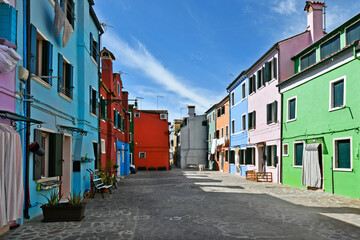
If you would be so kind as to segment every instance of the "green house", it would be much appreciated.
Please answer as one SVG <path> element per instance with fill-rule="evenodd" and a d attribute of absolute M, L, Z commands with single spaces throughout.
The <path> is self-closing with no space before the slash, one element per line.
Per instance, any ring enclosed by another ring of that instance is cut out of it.
<path fill-rule="evenodd" d="M 297 187 L 322 189 L 326 192 L 352 197 L 360 198 L 360 95 L 360 46 L 359 42 L 360 36 L 360 13 L 293 57 L 295 74 L 278 85 L 283 96 L 282 107 L 282 155 L 283 163 L 282 168 L 283 184 Z"/>

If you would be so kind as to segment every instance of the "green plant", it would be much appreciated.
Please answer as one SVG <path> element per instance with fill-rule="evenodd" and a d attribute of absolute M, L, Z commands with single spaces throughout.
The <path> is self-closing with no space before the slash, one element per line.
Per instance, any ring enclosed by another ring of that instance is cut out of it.
<path fill-rule="evenodd" d="M 72 206 L 79 206 L 83 204 L 84 200 L 83 195 L 82 197 L 81 192 L 80 190 L 78 194 L 76 194 L 75 190 L 73 190 L 73 194 L 71 195 L 70 193 L 70 197 L 67 197 L 67 198 L 69 202 Z"/>
<path fill-rule="evenodd" d="M 43 196 L 47 199 L 48 202 L 42 205 L 54 206 L 59 204 L 61 199 L 62 199 L 63 194 L 59 195 L 58 191 L 54 189 L 49 192 L 49 197 L 44 194 L 40 194 Z"/>
<path fill-rule="evenodd" d="M 114 164 L 113 167 L 113 169 L 117 169 L 119 166 L 120 165 Z"/>

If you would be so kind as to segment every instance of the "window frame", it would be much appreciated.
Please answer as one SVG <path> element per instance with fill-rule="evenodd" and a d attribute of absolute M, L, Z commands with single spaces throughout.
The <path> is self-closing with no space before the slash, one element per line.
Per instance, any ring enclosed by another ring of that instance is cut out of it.
<path fill-rule="evenodd" d="M 298 120 L 297 119 L 297 96 L 293 96 L 293 97 L 287 99 L 287 115 L 286 122 L 290 122 Z M 290 119 L 290 101 L 295 99 L 295 117 L 292 119 Z"/>
<path fill-rule="evenodd" d="M 329 112 L 334 111 L 345 108 L 346 106 L 346 75 L 340 77 L 329 82 Z M 344 89 L 343 96 L 343 105 L 339 107 L 332 107 L 334 103 L 333 102 L 334 93 L 333 89 L 333 85 L 338 82 L 342 81 L 343 80 L 344 82 L 344 86 L 343 91 Z"/>
<path fill-rule="evenodd" d="M 338 171 L 351 172 L 353 171 L 353 145 L 352 136 L 349 136 L 347 137 L 333 138 L 333 161 L 334 171 Z M 338 168 L 334 167 L 336 166 L 337 151 L 336 153 L 336 142 L 340 140 L 350 140 L 350 168 Z"/>
<path fill-rule="evenodd" d="M 70 62 L 64 55 L 64 54 L 60 52 L 59 54 L 61 54 L 63 60 L 62 73 L 62 91 L 59 92 L 59 95 L 67 100 L 71 102 L 73 99 L 73 87 L 74 89 L 73 82 L 74 75 L 73 70 L 73 66 Z M 68 90 L 68 93 L 65 91 Z"/>
<path fill-rule="evenodd" d="M 245 113 L 241 115 L 241 131 L 244 132 L 248 129 L 247 128 L 246 123 L 247 123 L 246 116 L 248 114 Z M 244 122 L 244 118 L 245 116 L 245 120 Z"/>
<path fill-rule="evenodd" d="M 276 158 L 278 158 L 277 153 L 277 144 L 274 144 L 270 145 L 266 145 L 266 166 L 269 168 L 276 168 L 278 163 L 275 162 L 277 162 Z M 268 157 L 269 159 L 268 152 L 268 147 L 270 147 L 271 151 L 270 149 L 271 155 L 270 153 L 271 157 L 271 165 L 268 165 Z M 276 156 L 273 160 L 274 154 L 274 146 L 275 148 L 275 154 Z"/>
<path fill-rule="evenodd" d="M 231 134 L 235 134 L 235 119 L 232 119 L 231 124 Z"/>
<path fill-rule="evenodd" d="M 296 156 L 295 152 L 296 150 L 295 145 L 299 144 L 303 144 L 303 153 L 304 151 L 305 145 L 305 141 L 295 141 L 293 144 L 293 168 L 301 168 L 303 167 L 303 163 L 302 161 L 302 165 L 296 165 Z"/>
<path fill-rule="evenodd" d="M 278 102 L 279 101 L 275 100 L 274 101 L 266 105 L 266 121 L 267 125 L 272 125 L 278 123 L 279 120 L 277 114 L 278 116 Z M 269 122 L 268 117 L 269 117 L 268 114 L 272 115 L 271 116 L 271 120 Z M 270 105 L 270 113 L 268 113 L 268 105 Z M 275 110 L 275 104 L 276 106 L 276 113 Z"/>
<path fill-rule="evenodd" d="M 121 83 L 117 82 L 117 93 L 120 98 L 121 94 L 120 84 Z"/>
<path fill-rule="evenodd" d="M 252 160 L 250 164 L 247 164 L 246 157 L 245 158 L 245 165 L 248 166 L 257 166 L 255 165 L 256 163 L 256 152 L 257 148 L 255 147 L 250 147 L 246 148 L 246 150 L 249 149 L 253 149 L 251 150 L 253 154 L 252 157 L 251 161 Z M 245 156 L 246 154 L 246 153 L 245 151 Z"/>
<path fill-rule="evenodd" d="M 245 166 L 246 164 L 246 148 L 242 148 L 238 150 L 240 151 L 238 153 L 239 161 L 239 165 L 241 166 Z M 242 155 L 243 160 L 243 164 L 242 165 L 240 158 L 241 160 L 241 156 L 239 155 Z"/>
<path fill-rule="evenodd" d="M 140 118 L 140 112 L 135 112 L 134 114 L 134 118 Z"/>
<path fill-rule="evenodd" d="M 360 24 L 360 20 L 358 21 L 357 21 L 352 24 L 348 26 L 344 29 L 345 40 L 345 44 L 347 45 L 352 43 L 348 43 L 347 34 L 347 30 L 351 27 L 357 24 Z M 360 28 L 360 25 L 359 26 Z"/>
<path fill-rule="evenodd" d="M 101 139 L 101 154 L 106 154 L 106 143 L 105 139 Z"/>
<path fill-rule="evenodd" d="M 92 117 L 97 117 L 97 106 L 98 108 L 97 103 L 98 105 L 97 97 L 97 93 L 98 93 L 95 88 L 94 86 L 90 85 L 91 91 L 91 93 L 90 97 L 91 95 L 90 102 L 91 100 L 90 109 L 90 115 L 94 116 Z M 96 93 L 95 100 L 94 99 L 94 93 L 93 95 L 94 91 Z M 96 103 L 94 108 L 93 104 L 94 102 Z M 95 108 L 95 114 L 93 111 Z"/>
<path fill-rule="evenodd" d="M 231 92 L 231 106 L 234 106 L 235 104 L 235 91 Z"/>
<path fill-rule="evenodd" d="M 248 131 L 255 130 L 256 128 L 256 112 L 254 109 L 253 111 L 248 113 Z M 254 125 L 252 125 L 252 124 L 253 118 L 254 120 Z M 251 122 L 250 119 L 250 113 L 251 115 Z M 251 123 L 251 127 L 250 125 Z M 254 118 L 255 117 L 255 120 Z"/>
<path fill-rule="evenodd" d="M 146 159 L 146 152 L 139 152 L 139 159 Z M 142 156 L 143 154 L 143 158 Z"/>
<path fill-rule="evenodd" d="M 282 146 L 282 156 L 289 156 L 289 143 L 283 143 Z M 287 146 L 287 154 L 285 154 L 285 148 L 283 147 Z"/>
<path fill-rule="evenodd" d="M 338 33 L 328 39 L 320 44 L 319 46 L 320 60 L 320 61 L 337 52 L 340 50 L 341 50 L 341 34 L 339 31 Z M 339 45 L 339 50 L 336 51 L 328 55 L 324 56 L 322 56 L 321 51 L 322 46 L 327 43 L 333 39 L 337 37 L 338 35 L 339 37 L 339 41 L 340 47 Z"/>
<path fill-rule="evenodd" d="M 245 80 L 241 85 L 241 98 L 242 96 L 241 101 L 245 100 L 247 96 L 246 89 L 246 85 Z"/>

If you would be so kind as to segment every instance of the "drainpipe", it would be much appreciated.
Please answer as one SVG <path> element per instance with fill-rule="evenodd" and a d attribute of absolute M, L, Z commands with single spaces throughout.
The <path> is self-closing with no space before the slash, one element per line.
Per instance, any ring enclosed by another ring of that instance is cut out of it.
<path fill-rule="evenodd" d="M 283 94 L 280 93 L 280 87 L 278 87 L 278 89 L 280 96 L 280 103 L 281 107 L 280 116 L 280 147 L 280 156 L 277 158 L 279 159 L 278 164 L 279 169 L 278 170 L 278 175 L 279 183 L 282 184 L 282 167 L 283 169 L 282 160 L 282 150 L 283 152 L 282 145 L 282 141 L 283 129 L 282 125 L 283 121 Z M 276 49 L 277 49 L 278 55 L 278 65 L 277 63 L 278 69 L 278 84 L 280 81 L 279 82 L 280 78 L 280 53 L 279 44 Z"/>
<path fill-rule="evenodd" d="M 25 138 L 25 193 L 24 200 L 25 198 L 24 214 L 24 218 L 28 219 L 30 218 L 29 213 L 30 194 L 29 191 L 29 152 L 30 130 L 30 123 L 26 123 Z M 24 21 L 23 23 L 25 28 L 24 39 L 24 43 L 26 43 L 26 50 L 24 49 L 26 55 L 26 59 L 24 55 L 24 65 L 30 72 L 30 59 L 31 61 L 30 48 L 31 47 L 30 42 L 30 0 L 23 1 L 23 6 L 25 14 Z M 25 101 L 24 106 L 25 112 L 25 116 L 30 117 L 31 114 L 30 103 Z M 25 98 L 30 95 L 31 91 L 31 86 L 30 73 L 26 83 L 26 93 L 28 94 Z"/>
<path fill-rule="evenodd" d="M 99 164 L 98 168 L 100 165 L 101 167 L 101 153 L 100 154 L 101 148 L 100 149 L 101 144 L 101 111 L 100 113 L 101 108 L 101 103 L 99 101 L 99 105 L 100 107 L 97 109 L 99 109 L 98 118 L 98 141 L 97 150 L 97 154 L 96 158 L 99 158 L 100 158 L 100 159 L 98 159 L 97 160 Z M 100 99 L 101 93 L 100 95 L 101 89 L 101 81 L 100 83 L 101 75 L 100 66 L 101 60 L 100 56 L 101 42 L 100 43 L 102 34 L 101 31 L 98 37 L 99 47 L 99 53 L 98 60 L 99 58 L 98 69 L 98 99 Z M 105 115 L 105 119 L 107 115 L 107 113 L 106 112 Z M 100 164 L 99 161 L 100 160 Z"/>

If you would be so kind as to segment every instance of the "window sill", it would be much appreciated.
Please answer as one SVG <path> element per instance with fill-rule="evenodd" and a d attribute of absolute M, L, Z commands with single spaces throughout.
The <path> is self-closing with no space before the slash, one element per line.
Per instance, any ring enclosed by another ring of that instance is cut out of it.
<path fill-rule="evenodd" d="M 267 124 L 270 126 L 272 126 L 277 124 L 279 122 L 272 122 Z"/>
<path fill-rule="evenodd" d="M 353 170 L 351 167 L 350 169 L 344 168 L 334 168 L 334 171 L 343 172 L 353 172 Z"/>
<path fill-rule="evenodd" d="M 276 169 L 276 167 L 272 166 L 267 166 L 268 169 Z"/>
<path fill-rule="evenodd" d="M 290 155 L 288 154 L 284 155 L 286 154 L 281 155 L 284 157 L 288 157 Z"/>
<path fill-rule="evenodd" d="M 255 94 L 257 92 L 255 91 L 251 93 L 247 96 L 251 96 Z"/>
<path fill-rule="evenodd" d="M 30 78 L 33 80 L 34 80 L 34 81 L 48 89 L 50 89 L 52 86 L 40 78 L 36 76 Z"/>
<path fill-rule="evenodd" d="M 261 87 L 256 90 L 258 91 L 264 88 L 266 86 L 261 86 Z"/>
<path fill-rule="evenodd" d="M 329 109 L 329 113 L 330 112 L 342 109 L 346 107 L 345 105 L 343 106 Z"/>
<path fill-rule="evenodd" d="M 58 93 L 60 97 L 61 97 L 67 101 L 71 103 L 73 100 L 72 99 L 61 92 Z"/>
<path fill-rule="evenodd" d="M 36 179 L 36 183 L 41 183 L 51 181 L 58 180 L 58 177 L 42 177 L 41 179 L 37 180 Z"/>
<path fill-rule="evenodd" d="M 90 57 L 93 63 L 97 66 L 98 66 L 98 64 L 92 55 L 91 57 Z"/>
<path fill-rule="evenodd" d="M 269 84 L 276 80 L 276 78 L 271 79 L 268 83 L 269 83 Z"/>
<path fill-rule="evenodd" d="M 293 165 L 293 168 L 302 168 L 302 165 Z"/>
<path fill-rule="evenodd" d="M 95 113 L 90 112 L 90 115 L 95 118 L 97 118 L 97 115 L 93 114 Z"/>
<path fill-rule="evenodd" d="M 287 123 L 290 122 L 296 121 L 296 118 L 292 119 L 287 119 L 286 123 L 287 121 Z"/>

